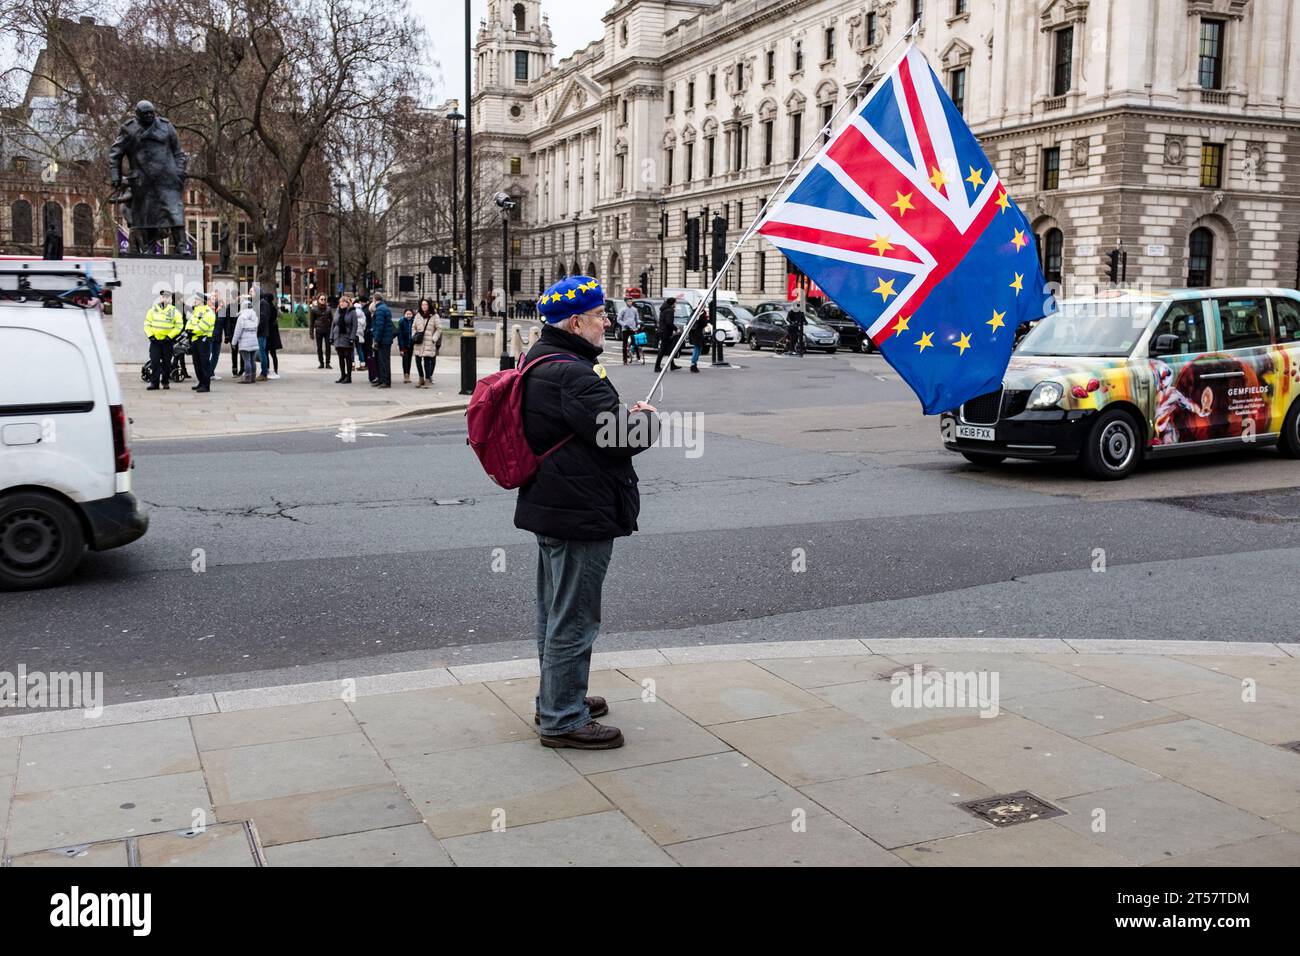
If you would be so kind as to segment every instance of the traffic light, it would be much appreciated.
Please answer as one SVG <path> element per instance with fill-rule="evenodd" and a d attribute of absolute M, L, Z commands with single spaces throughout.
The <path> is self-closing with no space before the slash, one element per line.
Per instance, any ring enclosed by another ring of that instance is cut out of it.
<path fill-rule="evenodd" d="M 643 290 L 643 295 L 649 287 L 648 276 L 648 272 L 644 270 L 639 273 L 640 288 Z"/>
<path fill-rule="evenodd" d="M 698 218 L 688 218 L 686 226 L 686 267 L 688 271 L 699 271 L 699 255 L 700 223 Z"/>
<path fill-rule="evenodd" d="M 721 216 L 715 215 L 712 220 L 711 236 L 712 240 L 711 256 L 714 272 L 718 270 L 726 260 L 726 237 L 727 225 L 725 219 Z"/>
<path fill-rule="evenodd" d="M 309 267 L 306 271 L 306 285 L 309 291 L 314 292 L 316 287 L 316 280 L 315 269 Z"/>
<path fill-rule="evenodd" d="M 289 265 L 282 268 L 282 287 L 288 289 L 292 287 L 292 269 Z"/>
<path fill-rule="evenodd" d="M 1108 254 L 1109 265 L 1108 266 L 1108 278 L 1110 283 L 1115 286 L 1119 281 L 1119 271 L 1120 251 L 1117 249 L 1112 249 Z"/>

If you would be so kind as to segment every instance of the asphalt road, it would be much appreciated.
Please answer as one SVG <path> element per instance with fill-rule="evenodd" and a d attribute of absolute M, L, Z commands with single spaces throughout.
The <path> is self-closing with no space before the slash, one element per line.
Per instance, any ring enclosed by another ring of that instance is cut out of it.
<path fill-rule="evenodd" d="M 604 595 L 602 647 L 750 640 L 878 636 L 992 636 L 1300 640 L 1294 569 L 1300 565 L 1300 466 L 1264 449 L 1156 464 L 1124 483 L 1089 483 L 1068 466 L 1028 463 L 982 470 L 941 449 L 935 420 L 922 417 L 905 388 L 878 356 L 810 355 L 800 359 L 742 352 L 731 355 L 742 367 L 670 374 L 659 408 L 701 415 L 702 441 L 692 448 L 655 448 L 637 458 L 642 494 L 640 533 L 617 543 Z M 529 653 L 535 554 L 532 537 L 512 527 L 514 496 L 490 484 L 465 445 L 462 415 L 364 427 L 352 443 L 327 430 L 254 437 L 137 443 L 136 489 L 153 516 L 149 535 L 125 549 L 89 556 L 72 582 L 54 591 L 0 595 L 0 662 L 42 669 L 103 671 L 112 700 L 307 679 L 345 667 L 363 672 Z M 652 366 L 622 368 L 611 355 L 610 375 L 629 401 L 645 396 Z"/>

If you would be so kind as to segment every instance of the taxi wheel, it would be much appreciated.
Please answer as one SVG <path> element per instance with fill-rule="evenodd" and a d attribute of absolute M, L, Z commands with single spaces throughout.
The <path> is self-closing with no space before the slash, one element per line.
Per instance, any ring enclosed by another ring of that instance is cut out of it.
<path fill-rule="evenodd" d="M 968 461 L 975 465 L 994 466 L 1000 464 L 1005 460 L 1006 456 L 1001 454 L 961 451 L 960 454 Z"/>
<path fill-rule="evenodd" d="M 1300 399 L 1293 402 L 1284 422 L 1279 442 L 1279 449 L 1282 455 L 1289 458 L 1300 458 Z"/>
<path fill-rule="evenodd" d="M 1089 476 L 1099 480 L 1117 480 L 1125 478 L 1133 472 L 1141 458 L 1140 428 L 1132 417 L 1120 409 L 1111 409 L 1100 414 L 1084 442 L 1081 458 L 1083 469 Z"/>

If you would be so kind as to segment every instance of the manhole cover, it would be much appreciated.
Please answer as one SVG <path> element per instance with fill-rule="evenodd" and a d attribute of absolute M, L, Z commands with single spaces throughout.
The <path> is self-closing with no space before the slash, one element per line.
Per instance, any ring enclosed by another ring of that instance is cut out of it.
<path fill-rule="evenodd" d="M 1065 815 L 1065 811 L 1060 809 L 1025 791 L 1021 791 L 958 804 L 960 808 L 993 824 L 1000 827 L 1041 819 Z"/>
<path fill-rule="evenodd" d="M 1279 746 L 1295 753 L 1300 754 L 1300 740 L 1281 744 Z"/>

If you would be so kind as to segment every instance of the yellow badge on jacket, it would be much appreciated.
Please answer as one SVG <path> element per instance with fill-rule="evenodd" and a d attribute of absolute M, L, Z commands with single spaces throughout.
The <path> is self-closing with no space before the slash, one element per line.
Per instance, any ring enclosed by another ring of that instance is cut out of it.
<path fill-rule="evenodd" d="M 599 377 L 603 379 L 607 377 L 607 372 L 603 365 L 599 364 L 593 365 L 593 369 Z"/>

